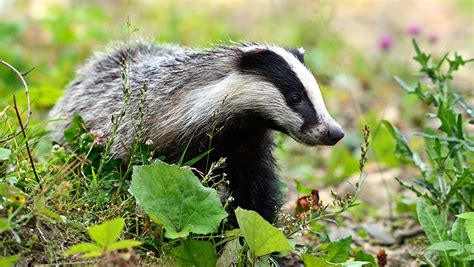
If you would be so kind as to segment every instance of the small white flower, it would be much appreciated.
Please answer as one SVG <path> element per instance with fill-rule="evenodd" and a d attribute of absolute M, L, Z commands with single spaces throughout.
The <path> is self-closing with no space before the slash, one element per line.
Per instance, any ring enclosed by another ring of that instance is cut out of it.
<path fill-rule="evenodd" d="M 64 148 L 57 144 L 54 144 L 51 150 L 52 155 L 53 154 L 57 154 L 59 152 L 63 152 L 65 151 Z"/>

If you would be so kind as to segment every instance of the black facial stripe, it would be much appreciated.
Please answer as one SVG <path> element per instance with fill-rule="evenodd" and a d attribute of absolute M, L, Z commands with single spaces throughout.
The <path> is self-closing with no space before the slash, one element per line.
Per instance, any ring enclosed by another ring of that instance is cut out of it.
<path fill-rule="evenodd" d="M 299 114 L 300 114 L 304 121 L 302 128 L 309 128 L 310 126 L 318 123 L 316 112 L 313 105 L 306 93 L 304 86 L 286 61 L 278 54 L 270 50 L 260 50 L 243 53 L 240 63 L 240 68 L 243 73 L 257 76 L 274 85 L 285 97 L 287 105 Z M 291 99 L 294 94 L 299 94 L 302 102 L 297 104 L 291 103 Z"/>

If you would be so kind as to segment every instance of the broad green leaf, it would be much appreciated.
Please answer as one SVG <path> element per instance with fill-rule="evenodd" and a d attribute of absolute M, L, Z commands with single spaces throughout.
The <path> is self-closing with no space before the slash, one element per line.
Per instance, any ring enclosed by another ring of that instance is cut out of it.
<path fill-rule="evenodd" d="M 105 222 L 99 225 L 92 226 L 88 230 L 89 235 L 95 242 L 104 247 L 106 247 L 118 240 L 123 229 L 125 225 L 124 218 L 117 218 Z"/>
<path fill-rule="evenodd" d="M 9 149 L 4 148 L 0 148 L 0 161 L 4 161 L 9 159 L 11 152 Z"/>
<path fill-rule="evenodd" d="M 233 266 L 233 264 L 237 264 L 242 248 L 242 247 L 239 242 L 239 238 L 234 238 L 234 239 L 227 242 L 224 246 L 223 250 L 218 259 L 216 265 L 218 267 L 222 267 Z"/>
<path fill-rule="evenodd" d="M 134 247 L 139 246 L 143 243 L 142 242 L 135 240 L 122 240 L 115 242 L 107 246 L 107 251 L 112 251 L 121 249 L 130 248 Z"/>
<path fill-rule="evenodd" d="M 102 249 L 99 245 L 91 243 L 81 243 L 73 246 L 64 252 L 65 255 L 71 255 L 85 253 L 95 252 L 99 252 L 99 255 L 102 251 Z"/>
<path fill-rule="evenodd" d="M 340 239 L 336 241 L 330 243 L 327 249 L 327 253 L 325 257 L 325 258 L 328 262 L 335 263 L 341 263 L 346 262 L 349 256 L 350 249 L 350 245 L 352 241 L 352 237 L 348 235 L 348 237 Z"/>
<path fill-rule="evenodd" d="M 133 171 L 130 191 L 135 197 L 138 203 L 152 219 L 159 223 L 163 223 L 166 231 L 165 234 L 167 238 L 176 238 L 188 236 L 190 232 L 200 234 L 207 234 L 217 231 L 219 224 L 227 215 L 220 202 L 215 190 L 210 188 L 204 187 L 193 173 L 189 167 L 179 167 L 175 165 L 170 165 L 158 160 L 151 165 L 141 166 L 135 166 Z"/>
<path fill-rule="evenodd" d="M 457 218 L 452 227 L 452 240 L 457 242 L 464 246 L 468 244 L 469 244 L 469 240 L 465 227 L 465 219 L 461 218 Z"/>
<path fill-rule="evenodd" d="M 431 250 L 442 251 L 457 250 L 461 251 L 462 250 L 462 246 L 458 242 L 452 241 L 441 241 L 443 242 L 438 242 L 434 243 L 427 248 L 427 249 Z"/>
<path fill-rule="evenodd" d="M 195 266 L 199 267 L 216 266 L 216 254 L 214 246 L 208 241 L 199 241 L 190 239 L 173 250 L 169 253 L 175 258 L 176 266 Z"/>
<path fill-rule="evenodd" d="M 420 200 L 417 204 L 417 216 L 419 221 L 431 244 L 438 242 L 446 241 L 448 239 L 446 226 L 439 214 L 438 210 L 428 204 L 424 200 Z M 449 262 L 449 257 L 447 252 L 442 252 L 441 256 L 445 265 Z"/>
<path fill-rule="evenodd" d="M 304 265 L 307 267 L 341 267 L 343 266 L 339 264 L 335 264 L 328 262 L 324 259 L 312 256 L 308 254 L 303 254 L 302 258 L 303 258 Z"/>
<path fill-rule="evenodd" d="M 378 266 L 377 265 L 375 258 L 370 254 L 366 253 L 365 252 L 361 250 L 361 251 L 356 252 L 354 260 L 356 261 L 360 261 L 369 262 L 368 265 L 374 267 Z"/>
<path fill-rule="evenodd" d="M 441 242 L 447 240 L 447 231 L 446 226 L 439 215 L 438 210 L 428 204 L 423 200 L 422 200 L 417 203 L 417 213 L 418 219 L 422 227 L 431 243 Z"/>
<path fill-rule="evenodd" d="M 243 236 L 253 254 L 258 257 L 275 252 L 291 250 L 292 248 L 283 233 L 260 216 L 257 212 L 243 209 L 239 207 L 235 212 L 237 220 Z"/>
<path fill-rule="evenodd" d="M 467 212 L 465 213 L 464 213 L 457 215 L 456 216 L 465 220 L 464 224 L 466 232 L 469 238 L 471 244 L 474 244 L 474 212 Z"/>
<path fill-rule="evenodd" d="M 15 266 L 15 262 L 19 260 L 20 259 L 20 255 L 14 255 L 12 256 L 4 257 L 0 257 L 0 266 L 5 267 L 13 267 Z"/>

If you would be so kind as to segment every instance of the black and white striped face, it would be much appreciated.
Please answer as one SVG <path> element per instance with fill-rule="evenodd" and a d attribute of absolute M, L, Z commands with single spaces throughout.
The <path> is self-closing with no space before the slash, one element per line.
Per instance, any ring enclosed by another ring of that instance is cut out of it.
<path fill-rule="evenodd" d="M 254 46 L 250 45 L 241 48 L 243 54 L 239 66 L 242 73 L 249 76 L 256 81 L 252 83 L 252 99 L 257 98 L 256 107 L 274 124 L 274 128 L 288 134 L 297 141 L 309 145 L 334 145 L 344 136 L 344 132 L 337 122 L 330 116 L 326 108 L 318 85 L 313 75 L 304 64 L 304 49 L 287 49 L 276 46 Z M 265 105 L 258 104 L 264 101 Z"/>

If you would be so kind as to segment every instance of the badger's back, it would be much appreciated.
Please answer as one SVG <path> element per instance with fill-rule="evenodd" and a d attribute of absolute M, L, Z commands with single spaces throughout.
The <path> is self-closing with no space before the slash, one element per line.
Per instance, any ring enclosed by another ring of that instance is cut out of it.
<path fill-rule="evenodd" d="M 58 121 L 50 123 L 51 135 L 52 140 L 63 143 L 64 131 L 70 124 L 72 116 L 79 115 L 83 118 L 88 129 L 102 131 L 107 137 L 111 135 L 113 127 L 112 117 L 118 118 L 122 109 L 126 111 L 118 130 L 117 139 L 112 148 L 112 153 L 125 160 L 128 156 L 130 145 L 137 131 L 139 116 L 138 107 L 140 99 L 144 99 L 144 117 L 142 133 L 144 141 L 161 139 L 161 143 L 170 145 L 177 143 L 176 139 L 187 135 L 183 125 L 175 125 L 174 129 L 166 126 L 176 122 L 180 112 L 186 112 L 192 103 L 184 101 L 186 94 L 192 94 L 192 90 L 205 87 L 215 83 L 222 79 L 231 72 L 231 55 L 236 51 L 210 50 L 199 51 L 168 45 L 157 45 L 141 42 L 130 44 L 116 44 L 111 46 L 104 52 L 98 53 L 93 56 L 77 71 L 76 78 L 68 85 L 63 96 L 49 113 L 49 119 Z M 130 100 L 125 103 L 125 91 L 130 94 Z M 160 149 L 159 145 L 155 143 L 155 148 Z M 196 118 L 203 123 L 205 119 Z M 213 114 L 201 114 L 208 117 Z M 146 86 L 146 94 L 142 93 Z M 156 132 L 157 128 L 163 129 Z"/>

